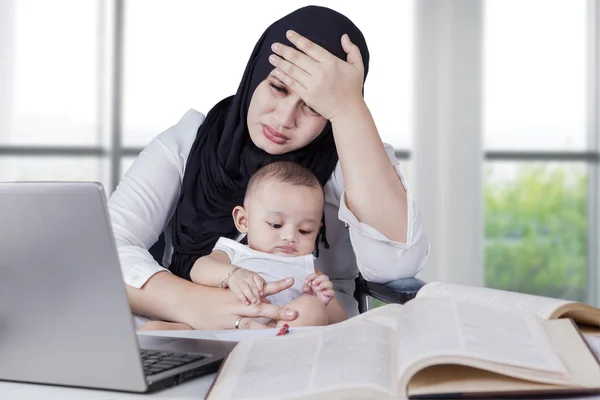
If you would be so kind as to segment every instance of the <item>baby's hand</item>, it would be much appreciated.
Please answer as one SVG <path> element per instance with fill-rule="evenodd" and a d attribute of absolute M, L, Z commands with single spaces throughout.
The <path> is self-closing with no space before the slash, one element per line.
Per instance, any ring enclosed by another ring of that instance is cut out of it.
<path fill-rule="evenodd" d="M 333 285 L 328 276 L 324 275 L 320 275 L 313 273 L 308 275 L 305 281 L 303 288 L 303 292 L 306 294 L 310 294 L 314 295 L 326 305 L 335 297 L 335 293 L 333 289 Z"/>
<path fill-rule="evenodd" d="M 258 274 L 246 269 L 240 268 L 231 275 L 227 281 L 228 288 L 237 295 L 239 299 L 247 305 L 254 304 L 259 304 L 263 295 L 264 297 L 264 290 L 266 283 L 264 279 Z"/>

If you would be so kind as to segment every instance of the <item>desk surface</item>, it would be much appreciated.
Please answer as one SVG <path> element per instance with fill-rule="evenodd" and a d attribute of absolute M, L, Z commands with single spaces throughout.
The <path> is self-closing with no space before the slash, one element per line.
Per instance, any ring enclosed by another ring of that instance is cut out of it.
<path fill-rule="evenodd" d="M 5 400 L 41 399 L 48 400 L 85 400 L 89 399 L 100 400 L 129 400 L 149 398 L 150 399 L 166 399 L 195 400 L 205 398 L 212 383 L 216 375 L 214 372 L 213 374 L 198 378 L 165 390 L 150 394 L 137 394 L 97 390 L 70 388 L 53 386 L 17 383 L 5 382 L 0 382 L 0 399 Z"/>
<path fill-rule="evenodd" d="M 149 398 L 171 400 L 176 399 L 185 400 L 192 399 L 196 400 L 205 398 L 212 383 L 217 373 L 213 373 L 156 393 L 146 394 L 138 394 L 108 391 L 30 384 L 6 382 L 0 381 L 0 400 L 9 400 L 37 399 L 52 400 L 85 400 L 89 399 L 116 400 L 129 400 Z M 171 336 L 203 339 L 237 341 L 247 337 L 270 336 L 277 332 L 277 329 L 264 329 L 266 330 L 224 331 L 180 331 L 140 332 L 141 335 Z"/>
<path fill-rule="evenodd" d="M 50 400 L 85 400 L 89 399 L 98 400 L 132 400 L 145 398 L 171 400 L 175 399 L 184 400 L 201 399 L 205 398 L 212 383 L 217 373 L 213 373 L 156 393 L 148 394 L 137 394 L 98 390 L 83 389 L 30 384 L 4 382 L 0 381 L 0 399 L 5 400 L 39 399 Z M 273 330 L 237 331 L 222 331 L 212 332 L 190 331 L 166 332 L 146 332 L 142 334 L 162 336 L 171 336 L 208 339 L 224 339 L 237 341 L 247 336 L 265 336 L 272 335 Z M 600 400 L 600 395 L 568 398 L 572 399 Z M 599 346 L 593 350 L 600 350 L 600 337 L 591 343 L 592 347 Z M 558 400 L 555 396 L 552 400 Z"/>

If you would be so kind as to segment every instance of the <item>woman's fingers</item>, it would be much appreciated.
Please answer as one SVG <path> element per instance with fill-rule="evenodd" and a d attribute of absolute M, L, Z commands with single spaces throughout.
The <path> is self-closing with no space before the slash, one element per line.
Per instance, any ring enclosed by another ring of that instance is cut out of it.
<path fill-rule="evenodd" d="M 364 66 L 361 53 L 359 47 L 352 43 L 348 35 L 344 34 L 341 39 L 341 43 L 343 48 L 347 55 L 347 62 L 352 65 L 358 69 L 364 74 Z"/>
<path fill-rule="evenodd" d="M 283 58 L 276 55 L 270 55 L 269 58 L 269 62 L 279 70 L 284 72 L 287 76 L 299 83 L 305 89 L 310 81 L 310 74 L 306 71 L 300 67 L 291 62 L 290 62 Z M 294 90 L 298 90 L 299 89 L 295 83 Z M 281 75 L 277 77 L 281 79 Z"/>
<path fill-rule="evenodd" d="M 253 318 L 256 317 L 262 317 L 271 319 L 291 321 L 297 317 L 297 311 L 287 308 L 279 307 L 275 305 L 262 302 L 258 304 L 252 304 L 248 306 L 241 305 L 238 309 L 234 310 L 233 314 L 236 315 Z"/>
<path fill-rule="evenodd" d="M 257 322 L 251 319 L 247 318 L 243 318 L 241 322 L 240 321 L 240 325 L 239 329 L 265 329 L 268 327 L 265 325 Z"/>
<path fill-rule="evenodd" d="M 291 43 L 302 52 L 317 61 L 323 61 L 329 58 L 334 57 L 331 53 L 324 48 L 316 44 L 303 36 L 292 30 L 288 30 L 286 33 L 286 36 Z"/>
<path fill-rule="evenodd" d="M 264 295 L 269 296 L 280 292 L 291 287 L 294 283 L 294 278 L 287 278 L 285 279 L 273 282 L 269 282 L 265 284 L 264 289 Z"/>

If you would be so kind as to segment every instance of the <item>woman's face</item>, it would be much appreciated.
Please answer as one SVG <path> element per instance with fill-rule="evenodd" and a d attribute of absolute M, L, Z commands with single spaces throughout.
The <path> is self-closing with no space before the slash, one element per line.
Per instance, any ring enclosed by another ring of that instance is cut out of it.
<path fill-rule="evenodd" d="M 300 97 L 280 80 L 271 73 L 265 80 L 258 85 L 251 99 L 247 116 L 247 122 L 250 138 L 257 147 L 272 155 L 284 154 L 296 150 L 305 146 L 315 139 L 323 130 L 327 121 L 304 103 Z"/>

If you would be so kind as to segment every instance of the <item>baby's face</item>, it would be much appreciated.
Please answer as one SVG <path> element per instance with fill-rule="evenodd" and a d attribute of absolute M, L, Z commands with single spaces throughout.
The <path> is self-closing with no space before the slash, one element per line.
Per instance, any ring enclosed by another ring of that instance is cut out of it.
<path fill-rule="evenodd" d="M 315 187 L 298 186 L 280 182 L 273 179 L 267 179 L 258 186 L 247 200 L 246 209 L 248 235 L 248 243 L 251 248 L 258 251 L 285 256 L 299 256 L 311 254 L 314 248 L 315 242 L 321 223 L 324 199 L 322 189 Z"/>

